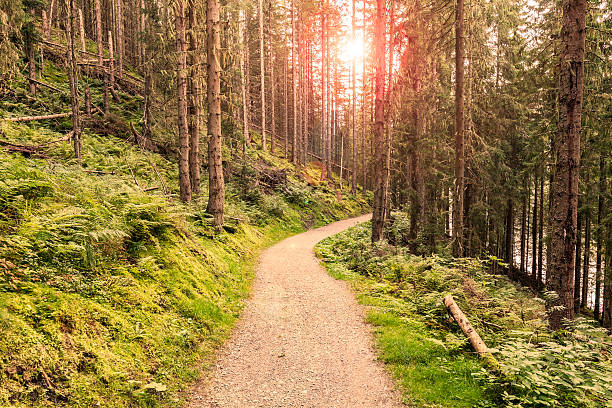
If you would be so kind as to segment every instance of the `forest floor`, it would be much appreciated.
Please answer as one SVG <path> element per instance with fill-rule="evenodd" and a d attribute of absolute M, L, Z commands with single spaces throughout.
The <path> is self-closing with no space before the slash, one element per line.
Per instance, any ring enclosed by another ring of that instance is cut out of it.
<path fill-rule="evenodd" d="M 333 175 L 324 181 L 316 164 L 297 167 L 277 155 L 262 151 L 254 144 L 243 154 L 239 134 L 224 129 L 224 174 L 226 183 L 225 224 L 222 232 L 213 227 L 205 208 L 208 189 L 206 172 L 202 174 L 201 197 L 188 205 L 179 201 L 174 122 L 160 113 L 150 143 L 136 144 L 142 118 L 143 97 L 118 88 L 121 102 L 112 102 L 108 115 L 96 114 L 84 118 L 82 162 L 76 161 L 67 136 L 73 127 L 69 117 L 25 122 L 4 119 L 67 112 L 70 108 L 68 79 L 61 65 L 48 58 L 39 79 L 62 92 L 41 88 L 31 96 L 24 76 L 17 76 L 0 95 L 0 407 L 26 408 L 55 406 L 74 407 L 182 407 L 197 379 L 207 370 L 217 350 L 229 336 L 248 295 L 260 251 L 290 235 L 370 211 L 371 192 L 348 194 Z M 94 104 L 103 106 L 103 80 L 86 78 Z M 261 135 L 250 133 L 255 142 Z"/>
<path fill-rule="evenodd" d="M 196 387 L 191 403 L 192 407 L 297 407 L 396 407 L 401 406 L 399 394 L 394 391 L 391 379 L 377 359 L 370 328 L 365 321 L 363 309 L 356 301 L 348 285 L 329 276 L 315 257 L 313 249 L 318 242 L 347 228 L 368 220 L 370 215 L 338 222 L 288 238 L 265 251 L 261 256 L 250 299 L 231 338 L 223 348 L 210 378 Z"/>

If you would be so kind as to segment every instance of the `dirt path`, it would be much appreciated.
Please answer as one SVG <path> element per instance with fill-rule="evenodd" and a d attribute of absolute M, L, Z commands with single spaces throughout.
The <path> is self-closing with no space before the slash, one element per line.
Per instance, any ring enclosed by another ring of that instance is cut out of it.
<path fill-rule="evenodd" d="M 314 255 L 313 246 L 326 237 L 368 220 L 369 216 L 342 221 L 289 238 L 268 249 L 262 254 L 253 288 L 253 293 L 231 338 L 222 350 L 210 379 L 196 388 L 190 407 L 365 407 L 400 407 L 399 398 L 388 375 L 376 359 L 369 327 L 363 320 L 363 310 L 356 302 L 347 284 L 332 278 L 325 272 Z"/>

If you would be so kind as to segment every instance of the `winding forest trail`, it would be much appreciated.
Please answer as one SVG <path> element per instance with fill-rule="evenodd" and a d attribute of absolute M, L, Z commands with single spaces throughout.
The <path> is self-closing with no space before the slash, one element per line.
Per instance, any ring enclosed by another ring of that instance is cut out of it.
<path fill-rule="evenodd" d="M 347 284 L 334 279 L 327 274 L 314 256 L 313 249 L 316 243 L 325 238 L 369 219 L 369 215 L 338 222 L 288 238 L 265 251 L 261 257 L 251 297 L 231 338 L 221 351 L 210 378 L 195 388 L 190 407 L 367 407 L 401 407 L 400 397 L 393 389 L 392 381 L 376 357 L 369 326 L 364 321 L 362 307 L 358 305 Z"/>

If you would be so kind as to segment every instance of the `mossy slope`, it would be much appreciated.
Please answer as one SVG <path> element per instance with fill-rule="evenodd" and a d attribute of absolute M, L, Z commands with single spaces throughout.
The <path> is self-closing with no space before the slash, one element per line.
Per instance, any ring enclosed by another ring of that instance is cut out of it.
<path fill-rule="evenodd" d="M 83 162 L 79 165 L 72 157 L 71 145 L 60 140 L 70 128 L 70 119 L 24 123 L 0 122 L 0 140 L 14 144 L 37 145 L 48 158 L 43 159 L 0 151 L 0 406 L 23 407 L 61 406 L 84 407 L 180 406 L 189 385 L 198 377 L 218 345 L 226 339 L 248 293 L 257 254 L 265 246 L 308 227 L 367 212 L 367 199 L 346 195 L 339 200 L 333 180 L 312 186 L 305 182 L 300 170 L 278 157 L 250 148 L 245 158 L 235 156 L 227 162 L 227 229 L 216 233 L 204 211 L 207 186 L 203 185 L 202 199 L 186 206 L 177 200 L 177 170 L 174 161 L 124 141 L 128 135 L 101 135 L 86 129 L 83 136 Z M 16 81 L 11 95 L 0 102 L 0 117 L 29 115 L 69 110 L 67 97 L 40 88 L 35 100 L 25 96 L 24 83 Z M 112 107 L 112 114 L 129 130 L 129 121 L 139 126 L 141 97 L 120 93 L 123 103 Z M 64 73 L 49 61 L 41 79 L 62 89 L 67 87 Z M 272 187 L 261 184 L 261 172 L 283 169 L 286 178 Z M 100 81 L 90 80 L 94 101 L 100 101 Z M 159 140 L 172 138 L 172 131 L 156 134 Z"/>

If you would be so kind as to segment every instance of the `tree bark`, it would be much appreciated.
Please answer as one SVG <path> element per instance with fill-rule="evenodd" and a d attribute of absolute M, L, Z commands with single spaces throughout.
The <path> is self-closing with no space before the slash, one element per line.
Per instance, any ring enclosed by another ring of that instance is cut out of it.
<path fill-rule="evenodd" d="M 267 150 L 266 129 L 266 117 L 265 82 L 265 73 L 264 38 L 263 0 L 259 0 L 259 5 L 258 9 L 259 15 L 259 40 L 260 62 L 260 92 L 261 114 L 261 124 L 262 146 L 263 151 Z"/>
<path fill-rule="evenodd" d="M 363 6 L 362 47 L 362 87 L 362 152 L 362 169 L 363 177 L 362 182 L 363 190 L 365 191 L 367 187 L 367 169 L 366 146 L 366 71 L 366 33 L 365 29 L 366 25 L 366 0 L 363 1 Z"/>
<path fill-rule="evenodd" d="M 296 27 L 295 20 L 295 2 L 292 0 L 291 5 L 291 25 L 292 27 L 291 31 L 292 35 L 291 39 L 292 61 L 292 96 L 293 118 L 292 128 L 293 132 L 292 143 L 292 163 L 297 164 L 298 155 L 297 154 L 298 123 L 297 110 L 297 78 L 296 71 L 297 67 L 296 60 L 296 35 L 295 31 Z"/>
<path fill-rule="evenodd" d="M 101 0 L 95 0 L 96 30 L 96 37 L 98 56 L 98 65 L 103 68 L 104 62 L 103 35 L 102 23 L 101 10 Z M 104 110 L 107 114 L 109 110 L 109 100 L 108 79 L 108 75 L 106 72 L 104 75 Z"/>
<path fill-rule="evenodd" d="M 596 267 L 595 282 L 596 292 L 600 290 L 602 274 L 602 244 L 603 230 L 605 226 L 603 219 L 606 189 L 605 159 L 603 153 L 600 153 L 599 168 L 598 204 L 596 238 Z M 612 283 L 608 272 L 606 272 L 604 284 L 604 306 L 602 316 L 602 322 L 605 327 L 611 327 L 612 319 L 612 315 L 610 295 L 610 283 Z M 608 238 L 607 245 L 609 247 L 612 243 Z M 598 298 L 596 304 L 600 301 Z"/>
<path fill-rule="evenodd" d="M 534 198 L 533 211 L 532 234 L 532 261 L 531 280 L 534 287 L 537 277 L 538 264 L 537 253 L 538 221 L 538 178 L 536 173 L 534 180 Z"/>
<path fill-rule="evenodd" d="M 457 0 L 456 7 L 455 36 L 455 69 L 456 67 L 455 84 L 455 155 L 454 172 L 455 178 L 453 226 L 453 256 L 462 258 L 464 249 L 463 241 L 464 239 L 463 222 L 464 204 L 464 177 L 465 167 L 464 144 L 464 56 L 465 52 L 464 37 L 464 0 Z"/>
<path fill-rule="evenodd" d="M 75 11 L 74 4 L 74 0 L 65 0 L 66 16 L 65 26 L 66 28 L 68 70 L 70 89 L 73 130 L 72 139 L 75 155 L 79 162 L 82 160 L 81 147 L 82 149 L 79 105 L 78 88 L 78 67 L 75 60 L 75 26 L 74 17 Z"/>
<path fill-rule="evenodd" d="M 581 293 L 580 289 L 581 265 L 582 234 L 582 224 L 583 216 L 582 212 L 578 211 L 577 214 L 576 239 L 575 263 L 574 266 L 574 307 L 575 311 L 578 311 L 580 304 Z M 581 206 L 581 199 L 578 200 L 578 208 L 582 207 Z M 585 290 L 584 295 L 585 303 L 587 293 Z M 588 291 L 588 283 L 586 287 Z"/>
<path fill-rule="evenodd" d="M 54 10 L 55 0 L 51 0 L 50 2 L 49 9 L 47 30 L 46 34 L 47 40 L 51 40 L 51 33 L 53 25 L 53 20 Z M 100 1 L 98 0 L 97 0 L 95 1 Z"/>
<path fill-rule="evenodd" d="M 246 100 L 246 115 L 247 131 L 245 135 L 247 145 L 251 145 L 250 129 L 249 131 L 251 117 L 250 114 L 251 105 L 250 82 L 250 64 L 249 31 L 249 16 L 247 12 L 245 21 L 244 40 L 245 48 L 244 46 L 245 70 L 245 78 Z"/>
<path fill-rule="evenodd" d="M 272 42 L 272 16 L 274 12 L 274 5 L 273 1 L 270 1 L 268 17 L 269 45 L 269 58 L 270 84 L 271 95 L 270 108 L 270 152 L 274 154 L 276 129 L 275 117 L 276 87 L 274 69 L 274 60 L 273 56 L 274 52 Z"/>
<path fill-rule="evenodd" d="M 115 54 L 114 47 L 113 38 L 111 29 L 108 32 L 108 39 L 109 61 L 109 70 L 108 68 L 110 83 L 109 89 L 112 95 L 112 89 L 114 89 L 115 83 L 115 77 L 114 52 Z"/>
<path fill-rule="evenodd" d="M 385 0 L 377 0 L 377 13 L 375 23 L 375 36 L 374 40 L 375 48 L 376 79 L 375 96 L 375 122 L 374 126 L 375 152 L 375 163 L 378 163 L 374 169 L 375 180 L 372 225 L 372 242 L 376 242 L 382 239 L 386 213 L 385 208 L 386 185 L 387 185 L 385 168 L 381 164 L 387 162 L 386 154 L 385 137 L 384 93 L 385 91 L 385 55 L 386 43 L 385 35 L 386 17 Z"/>
<path fill-rule="evenodd" d="M 463 332 L 469 340 L 473 347 L 479 355 L 490 354 L 489 349 L 479 335 L 474 329 L 465 315 L 458 306 L 450 294 L 444 297 L 443 302 L 446 307 L 453 318 L 457 323 Z"/>
<path fill-rule="evenodd" d="M 183 202 L 191 202 L 192 195 L 189 166 L 190 144 L 188 117 L 187 86 L 187 49 L 185 31 L 185 7 L 184 0 L 176 0 L 176 8 L 175 12 L 177 59 L 177 93 L 179 149 L 179 177 L 180 197 Z"/>
<path fill-rule="evenodd" d="M 220 47 L 219 0 L 207 0 L 207 59 L 208 65 L 207 72 L 208 78 L 207 89 L 208 111 L 208 131 L 209 143 L 208 147 L 209 187 L 209 199 L 207 207 L 207 212 L 213 215 L 214 225 L 221 227 L 224 221 L 225 188 L 222 161 L 221 107 L 220 100 L 220 74 L 219 53 Z"/>
<path fill-rule="evenodd" d="M 544 172 L 542 168 L 540 171 L 540 198 L 539 215 L 538 250 L 538 257 L 537 280 L 537 287 L 540 287 L 543 283 L 543 245 L 544 241 L 543 237 L 544 223 Z"/>
<path fill-rule="evenodd" d="M 117 42 L 116 46 L 118 59 L 118 77 L 122 78 L 124 58 L 124 34 L 123 11 L 122 0 L 117 0 Z"/>
<path fill-rule="evenodd" d="M 357 154 L 356 131 L 356 57 L 354 54 L 352 60 L 351 72 L 352 102 L 352 125 L 351 129 L 352 135 L 352 163 L 351 186 L 351 191 L 354 196 L 356 194 L 357 178 Z M 356 21 L 355 0 L 352 0 L 352 40 L 354 44 L 356 39 L 355 32 Z"/>
<path fill-rule="evenodd" d="M 200 66 L 200 51 L 198 41 L 197 12 L 197 4 L 195 0 L 189 0 L 188 20 L 189 50 L 188 55 L 189 61 L 188 98 L 188 126 L 190 143 L 189 156 L 189 170 L 192 195 L 198 197 L 200 193 L 200 164 L 199 143 L 201 107 Z"/>
<path fill-rule="evenodd" d="M 514 257 L 514 205 L 513 201 L 510 197 L 507 201 L 506 210 L 506 221 L 505 244 L 505 261 L 509 264 L 510 272 L 513 273 Z M 454 216 L 453 221 L 454 223 Z"/>
<path fill-rule="evenodd" d="M 35 82 L 37 77 L 36 72 L 35 50 L 34 43 L 34 38 L 29 38 L 27 41 L 27 54 L 28 62 L 29 86 L 29 90 L 31 94 L 35 95 L 37 87 Z M 35 11 L 33 8 L 30 13 L 34 19 L 35 17 Z"/>
<path fill-rule="evenodd" d="M 528 215 L 527 213 L 528 203 L 528 197 L 526 191 L 527 183 L 528 182 L 524 181 L 523 186 L 524 186 L 523 193 L 523 198 L 521 220 L 520 245 L 520 275 L 523 276 L 525 275 L 526 257 L 526 231 L 527 233 L 526 223 Z"/>
<path fill-rule="evenodd" d="M 245 29 L 246 21 L 244 9 L 241 9 L 239 19 L 239 35 L 242 41 L 242 46 L 240 58 L 241 80 L 241 93 L 243 109 L 242 108 L 243 136 L 243 154 L 246 154 L 246 146 L 248 142 L 249 133 L 248 112 L 247 94 L 246 73 L 246 55 L 248 52 L 248 45 L 246 42 L 246 36 Z"/>
<path fill-rule="evenodd" d="M 79 21 L 80 36 L 81 44 L 81 48 L 83 55 L 85 55 L 86 49 L 86 44 L 84 24 L 84 19 L 82 9 L 78 9 Z M 86 114 L 89 115 L 91 114 L 91 102 L 90 89 L 88 81 L 86 81 L 85 88 L 85 104 Z M 87 68 L 86 71 L 87 74 Z"/>
<path fill-rule="evenodd" d="M 288 69 L 289 61 L 289 53 L 285 50 L 284 67 L 284 106 L 283 110 L 284 116 L 284 158 L 288 160 L 289 146 L 289 100 L 288 95 L 289 67 Z"/>
<path fill-rule="evenodd" d="M 549 267 L 548 289 L 557 292 L 559 299 L 549 302 L 550 319 L 549 324 L 552 329 L 560 329 L 564 318 L 573 319 L 574 315 L 573 301 L 575 248 L 576 234 L 578 186 L 580 155 L 580 145 L 584 66 L 585 32 L 586 0 L 564 0 L 563 5 L 563 15 L 561 36 L 563 49 L 560 63 L 559 128 L 556 155 L 556 166 L 553 181 L 552 223 L 551 260 Z"/>
<path fill-rule="evenodd" d="M 580 306 L 587 307 L 588 303 L 589 270 L 590 264 L 590 257 L 591 225 L 591 215 L 589 205 L 590 203 L 587 202 L 587 207 L 585 213 L 585 227 L 584 250 L 584 260 L 582 278 L 582 298 Z M 587 175 L 586 185 L 588 189 L 588 175 Z M 577 259 L 578 265 L 580 265 L 580 259 Z M 598 312 L 595 316 L 596 321 L 597 320 Z"/>

